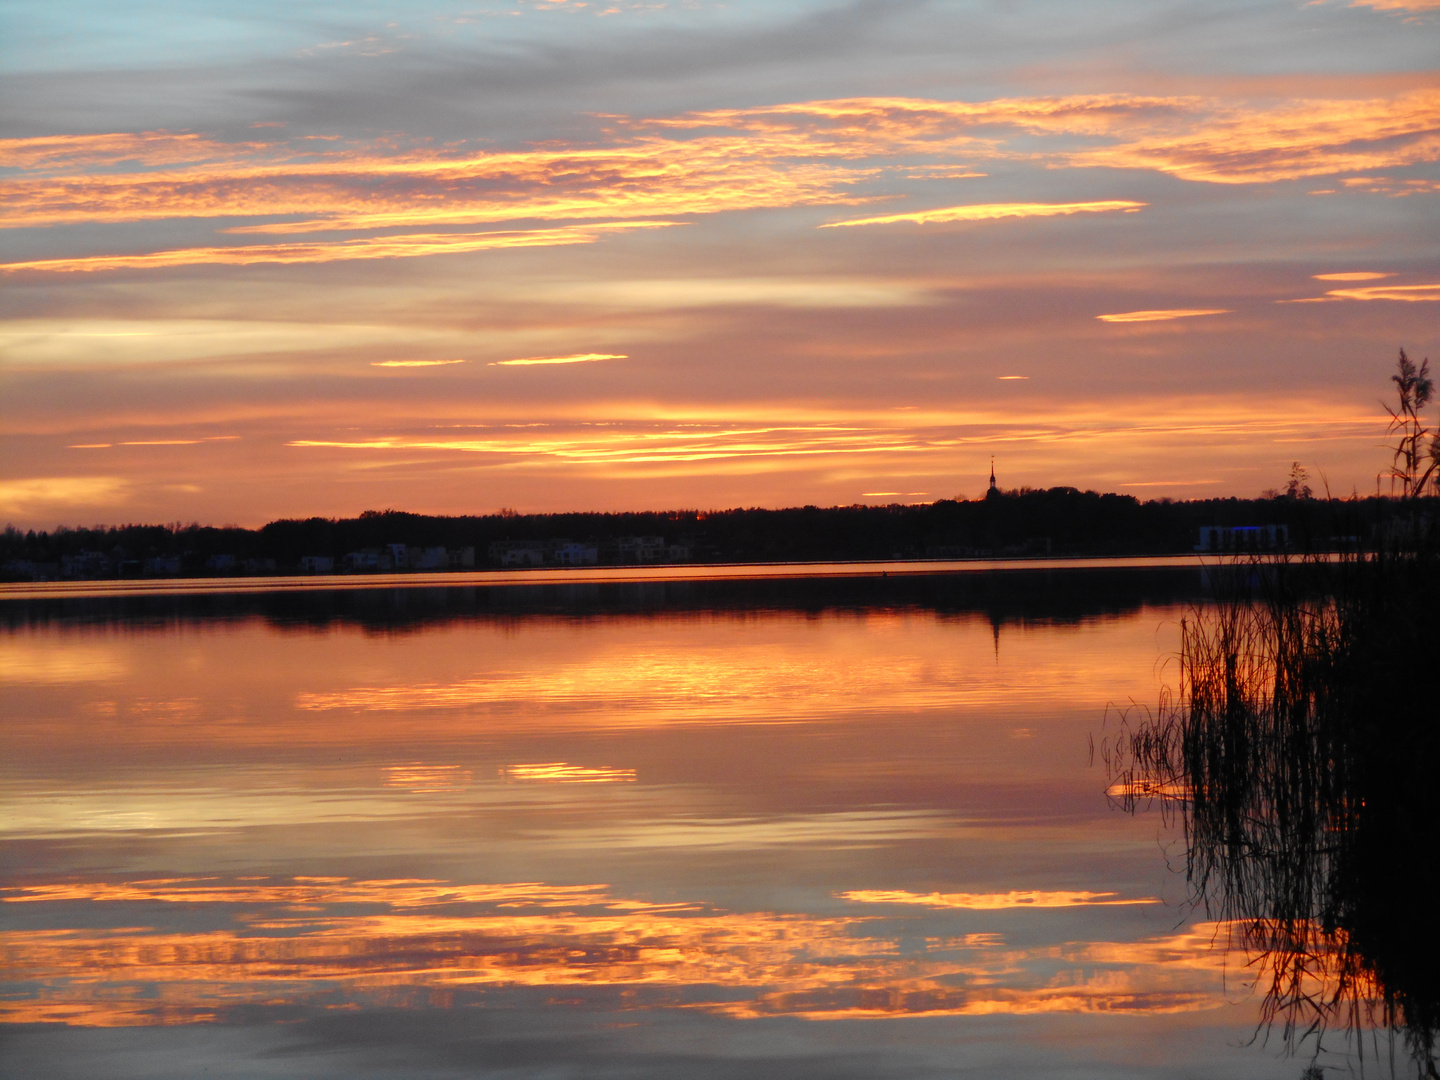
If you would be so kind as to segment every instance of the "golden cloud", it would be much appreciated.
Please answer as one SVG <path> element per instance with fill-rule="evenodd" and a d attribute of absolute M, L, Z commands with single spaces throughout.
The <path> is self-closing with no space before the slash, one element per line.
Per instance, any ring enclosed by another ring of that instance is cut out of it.
<path fill-rule="evenodd" d="M 1440 301 L 1440 283 L 1432 284 L 1400 285 L 1384 285 L 1332 290 L 1328 291 L 1326 295 L 1338 298 L 1367 301 L 1376 300 L 1388 300 L 1414 302 L 1427 301 Z"/>
<path fill-rule="evenodd" d="M 1160 309 L 1156 310 L 1144 310 L 1111 314 L 1104 314 L 1096 316 L 1098 320 L 1114 323 L 1125 323 L 1166 321 L 1183 318 L 1230 313 L 1231 309 Z"/>
<path fill-rule="evenodd" d="M 371 366 L 391 368 L 417 368 L 456 365 L 466 363 L 465 359 L 444 359 L 442 360 L 393 360 L 372 362 Z"/>
<path fill-rule="evenodd" d="M 1440 283 L 1407 285 L 1380 285 L 1328 290 L 1324 296 L 1275 301 L 1279 303 L 1322 303 L 1346 300 L 1369 301 L 1383 300 L 1407 302 L 1419 302 L 1440 301 Z"/>
<path fill-rule="evenodd" d="M 531 357 L 493 362 L 490 366 L 528 366 L 561 365 L 619 359 L 629 359 L 626 354 L 584 353 L 579 354 L 545 357 Z"/>
<path fill-rule="evenodd" d="M 97 169 L 126 165 L 159 166 L 232 161 L 239 155 L 263 154 L 270 148 L 260 143 L 227 143 L 211 140 L 197 134 L 159 132 L 109 133 L 47 136 L 0 140 L 0 167 L 21 170 L 32 174 L 63 173 L 77 169 Z"/>
<path fill-rule="evenodd" d="M 1084 149 L 1065 156 L 1070 165 L 1158 170 L 1187 180 L 1229 184 L 1260 183 L 1429 162 L 1440 158 L 1440 90 L 1425 89 L 1386 98 L 1362 100 L 1299 100 L 1266 107 L 1194 101 L 1190 121 L 1167 131 L 1164 126 L 1126 138 L 1115 146 Z"/>
<path fill-rule="evenodd" d="M 1412 13 L 1420 13 L 1432 11 L 1440 11 L 1440 0 L 1351 0 L 1350 7 L 1368 8 L 1381 11 L 1390 11 Z"/>
<path fill-rule="evenodd" d="M 1368 100 L 1295 99 L 1274 103 L 1229 102 L 1210 98 L 1098 95 L 996 100 L 976 103 L 884 98 L 851 99 L 692 114 L 660 123 L 678 127 L 734 126 L 773 146 L 850 158 L 925 153 L 1153 170 L 1192 180 L 1220 183 L 1264 182 L 1433 161 L 1440 157 L 1440 89 L 1426 88 Z M 1019 149 L 1006 129 L 1029 135 L 1110 140 L 1110 145 Z"/>
<path fill-rule="evenodd" d="M 594 219 L 637 225 L 644 219 L 798 206 L 851 205 L 886 196 L 856 194 L 856 184 L 892 176 L 941 179 L 979 175 L 968 163 L 978 159 L 1060 166 L 1141 169 L 1209 183 L 1253 183 L 1405 166 L 1440 160 L 1440 89 L 1424 88 L 1364 99 L 1295 99 L 1254 103 L 1192 96 L 1080 95 L 961 102 L 897 98 L 855 98 L 703 112 L 646 121 L 604 116 L 601 134 L 589 145 L 480 152 L 409 144 L 390 138 L 362 144 L 314 137 L 278 142 L 225 142 L 194 134 L 159 132 L 59 136 L 0 141 L 0 163 L 17 171 L 0 194 L 0 228 L 99 222 L 249 218 L 225 229 L 230 235 L 291 237 L 272 244 L 225 246 L 211 243 L 142 255 L 94 255 L 13 263 L 7 268 L 63 271 L 404 257 L 548 244 L 591 243 L 599 235 L 574 224 Z M 1091 204 L 994 204 L 855 219 L 833 225 L 985 219 L 1138 207 L 1107 200 Z M 1379 179 L 1364 181 L 1378 192 L 1397 195 L 1428 190 L 1427 181 Z M 403 229 L 403 235 L 299 241 L 298 235 Z M 437 231 L 521 221 L 543 224 L 503 233 Z"/>
<path fill-rule="evenodd" d="M 473 431 L 408 430 L 362 434 L 334 431 L 286 443 L 360 464 L 394 458 L 436 461 L 474 455 L 476 468 L 537 471 L 585 469 L 607 477 L 698 475 L 697 470 L 730 475 L 747 475 L 855 461 L 866 471 L 856 482 L 870 485 L 878 467 L 941 469 L 966 449 L 999 443 L 1073 447 L 1108 454 L 1120 447 L 1183 439 L 1220 440 L 1268 435 L 1302 439 L 1372 438 L 1384 430 L 1385 416 L 1319 405 L 1276 412 L 1226 398 L 1150 402 L 1143 419 L 1114 417 L 1098 423 L 1093 404 L 1016 414 L 1012 409 L 938 409 L 917 411 L 774 408 L 661 407 L 644 401 L 609 401 L 578 406 L 568 417 L 538 420 L 531 414 L 516 414 L 524 426 L 455 424 Z"/>
<path fill-rule="evenodd" d="M 406 258 L 510 248 L 556 246 L 593 243 L 606 230 L 667 227 L 673 222 L 640 222 L 602 223 L 539 230 L 397 235 L 326 242 L 295 242 L 286 244 L 188 248 L 136 255 L 88 256 L 0 264 L 0 271 L 92 272 L 121 269 L 152 269 L 194 265 L 249 265 L 259 263 L 296 264 L 358 259 Z"/>
<path fill-rule="evenodd" d="M 1123 200 L 1064 203 L 1014 203 L 966 205 L 832 222 L 819 226 L 823 228 L 899 223 L 933 223 L 993 220 L 1016 217 L 1039 217 L 1091 212 L 1123 211 L 1133 212 L 1147 206 L 1142 202 Z"/>
<path fill-rule="evenodd" d="M 41 512 L 48 513 L 73 507 L 110 506 L 121 504 L 129 497 L 131 484 L 123 478 L 104 476 L 72 476 L 0 480 L 0 510 L 18 515 Z"/>

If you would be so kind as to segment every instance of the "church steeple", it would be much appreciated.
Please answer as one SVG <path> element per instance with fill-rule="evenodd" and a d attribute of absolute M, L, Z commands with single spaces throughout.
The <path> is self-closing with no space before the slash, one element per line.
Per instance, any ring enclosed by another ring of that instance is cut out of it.
<path fill-rule="evenodd" d="M 994 468 L 994 458 L 992 454 L 991 467 L 989 481 L 989 487 L 985 497 L 989 499 L 999 498 L 1001 494 L 997 486 L 996 478 Z"/>

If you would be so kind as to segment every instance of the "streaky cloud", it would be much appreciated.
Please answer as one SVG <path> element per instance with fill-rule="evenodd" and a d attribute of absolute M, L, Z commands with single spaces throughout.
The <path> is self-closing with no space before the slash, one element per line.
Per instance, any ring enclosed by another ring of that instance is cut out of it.
<path fill-rule="evenodd" d="M 511 248 L 559 246 L 594 243 L 605 230 L 666 227 L 676 223 L 648 221 L 642 222 L 600 223 L 547 229 L 491 231 L 472 233 L 424 233 L 323 242 L 294 242 L 285 244 L 187 248 L 135 255 L 86 256 L 0 264 L 0 271 L 91 272 L 125 269 L 156 269 L 196 265 L 228 265 L 320 263 L 345 260 L 405 258 Z"/>
<path fill-rule="evenodd" d="M 819 228 L 906 223 L 922 224 L 967 221 L 980 221 L 1022 217 L 1043 217 L 1081 213 L 1114 211 L 1133 212 L 1145 207 L 1146 203 L 1129 200 L 1102 200 L 1087 202 L 1061 203 L 1008 203 L 967 205 L 839 221 L 822 224 Z"/>
<path fill-rule="evenodd" d="M 465 359 L 438 359 L 436 360 L 392 360 L 371 362 L 371 366 L 389 368 L 417 368 L 447 366 L 467 363 Z"/>
<path fill-rule="evenodd" d="M 1230 313 L 1232 309 L 1159 309 L 1155 310 L 1143 310 L 1121 313 L 1096 315 L 1099 320 L 1112 323 L 1129 323 L 1167 321 L 1176 319 Z"/>
<path fill-rule="evenodd" d="M 1430 284 L 1398 285 L 1381 285 L 1346 289 L 1330 290 L 1327 295 L 1339 298 L 1365 301 L 1378 300 L 1404 301 L 1409 302 L 1440 301 L 1440 282 Z"/>
<path fill-rule="evenodd" d="M 1440 0 L 1351 0 L 1350 7 L 1355 8 L 1369 8 L 1377 11 L 1407 13 L 1422 13 L 1436 11 L 1440 11 Z"/>
<path fill-rule="evenodd" d="M 1423 302 L 1440 301 L 1440 283 L 1406 285 L 1381 285 L 1329 290 L 1324 296 L 1282 300 L 1275 303 L 1326 303 L 1346 300 L 1367 301 L 1384 300 L 1406 302 Z"/>
<path fill-rule="evenodd" d="M 628 359 L 627 354 L 584 353 L 561 356 L 520 358 L 494 362 L 489 366 L 529 366 L 562 365 L 620 359 Z"/>

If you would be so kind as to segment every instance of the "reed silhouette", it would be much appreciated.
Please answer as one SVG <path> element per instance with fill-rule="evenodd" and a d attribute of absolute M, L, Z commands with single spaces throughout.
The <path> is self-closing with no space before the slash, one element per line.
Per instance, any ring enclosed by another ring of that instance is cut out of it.
<path fill-rule="evenodd" d="M 1440 1029 L 1440 910 L 1433 872 L 1440 842 L 1440 715 L 1436 708 L 1437 615 L 1440 611 L 1440 547 L 1425 488 L 1436 476 L 1433 439 L 1418 421 L 1418 408 L 1428 400 L 1428 376 L 1400 355 L 1401 443 L 1395 456 L 1407 503 L 1370 549 L 1339 559 L 1238 560 L 1216 570 L 1214 603 L 1192 609 L 1182 625 L 1178 689 L 1162 696 L 1158 710 L 1122 713 L 1120 728 L 1101 745 L 1114 799 L 1129 812 L 1154 801 L 1183 824 L 1191 901 L 1224 927 L 1227 947 L 1242 953 L 1262 1000 L 1259 1036 L 1279 1030 L 1288 1050 L 1324 1050 L 1327 1032 L 1341 1031 L 1364 1059 L 1379 1053 L 1396 1073 L 1407 1060 L 1420 1076 L 1438 1080 L 1436 1039 Z"/>

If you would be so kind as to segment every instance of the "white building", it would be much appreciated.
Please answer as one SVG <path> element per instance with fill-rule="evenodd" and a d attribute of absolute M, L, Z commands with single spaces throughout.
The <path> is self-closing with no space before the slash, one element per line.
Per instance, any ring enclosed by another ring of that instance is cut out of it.
<path fill-rule="evenodd" d="M 666 549 L 663 537 L 655 536 L 620 537 L 617 542 L 619 561 L 636 563 L 657 562 L 664 560 L 666 556 Z"/>
<path fill-rule="evenodd" d="M 568 566 L 585 565 L 594 565 L 598 563 L 598 545 L 567 541 L 560 544 L 553 549 L 553 558 L 555 563 Z"/>
<path fill-rule="evenodd" d="M 1289 546 L 1288 527 L 1284 525 L 1271 525 L 1230 527 L 1214 526 L 1202 526 L 1199 531 L 1199 542 L 1194 549 L 1198 552 L 1242 552 L 1283 550 Z"/>

